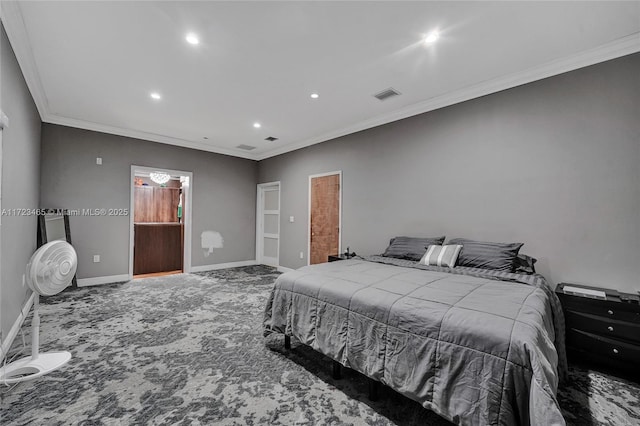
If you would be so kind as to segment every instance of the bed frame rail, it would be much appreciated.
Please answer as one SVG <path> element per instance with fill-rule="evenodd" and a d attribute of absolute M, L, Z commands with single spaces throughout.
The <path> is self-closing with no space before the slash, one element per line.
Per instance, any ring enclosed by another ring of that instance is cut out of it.
<path fill-rule="evenodd" d="M 367 378 L 368 384 L 368 398 L 372 401 L 377 401 L 379 398 L 380 382 L 370 378 Z M 342 377 L 342 369 L 343 367 L 338 361 L 332 360 L 332 376 L 334 380 L 340 380 Z M 286 350 L 291 350 L 291 336 L 288 335 L 284 335 L 284 346 Z"/>

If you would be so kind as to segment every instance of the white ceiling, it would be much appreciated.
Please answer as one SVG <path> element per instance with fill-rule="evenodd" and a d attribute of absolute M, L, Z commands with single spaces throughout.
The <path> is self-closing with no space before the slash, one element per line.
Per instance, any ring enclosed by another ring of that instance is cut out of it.
<path fill-rule="evenodd" d="M 155 2 L 2 2 L 2 19 L 44 122 L 51 122 L 249 158 L 257 160 L 569 70 L 640 51 L 640 2 L 216 2 L 159 1 Z M 371 96 L 391 86 L 403 94 L 382 102 Z M 442 37 L 430 47 L 420 42 L 425 33 L 438 29 Z M 202 42 L 194 47 L 184 40 L 188 32 L 196 33 Z M 162 94 L 160 102 L 149 98 L 152 90 Z M 257 147 L 246 152 L 234 147 L 243 144 Z M 268 135 L 280 138 L 273 143 L 264 140 Z M 321 95 L 317 100 L 309 98 L 314 91 Z M 257 121 L 263 124 L 259 130 L 251 125 Z"/>

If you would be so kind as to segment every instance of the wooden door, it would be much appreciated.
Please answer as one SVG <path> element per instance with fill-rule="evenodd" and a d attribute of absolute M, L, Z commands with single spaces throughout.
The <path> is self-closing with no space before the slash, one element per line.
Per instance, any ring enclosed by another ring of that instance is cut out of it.
<path fill-rule="evenodd" d="M 134 223 L 154 222 L 153 218 L 154 206 L 154 191 L 152 186 L 135 186 L 134 191 Z"/>
<path fill-rule="evenodd" d="M 167 222 L 178 222 L 177 211 L 178 205 L 180 198 L 180 189 L 171 187 L 140 186 L 136 186 L 134 192 L 134 223 Z"/>
<path fill-rule="evenodd" d="M 159 187 L 155 187 L 154 190 L 155 218 L 154 222 L 178 222 L 178 218 L 177 214 L 180 194 L 180 188 Z"/>
<path fill-rule="evenodd" d="M 329 254 L 339 254 L 340 228 L 340 174 L 333 174 L 328 176 L 312 177 L 310 181 L 310 264 L 327 263 Z"/>

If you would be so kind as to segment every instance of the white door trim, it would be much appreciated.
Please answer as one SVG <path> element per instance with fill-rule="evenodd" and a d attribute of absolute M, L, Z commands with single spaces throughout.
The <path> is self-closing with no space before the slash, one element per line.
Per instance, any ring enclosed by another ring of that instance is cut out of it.
<path fill-rule="evenodd" d="M 308 205 L 307 238 L 307 265 L 310 265 L 310 257 L 311 233 L 310 229 L 311 213 L 311 183 L 313 178 L 335 175 L 339 175 L 339 196 L 338 200 L 339 204 L 339 227 L 338 254 L 342 252 L 342 191 L 343 187 L 342 182 L 342 170 L 329 172 L 324 173 L 309 175 L 308 182 Z"/>
<path fill-rule="evenodd" d="M 3 144 L 2 140 L 3 130 L 7 124 L 8 120 L 2 110 L 0 110 L 0 211 L 2 208 L 2 172 Z M 2 361 L 6 355 L 6 351 L 3 351 L 5 342 L 2 341 L 2 337 L 0 337 L 0 344 L 4 344 L 0 348 L 0 361 Z M 2 299 L 3 288 L 2 283 L 0 277 L 0 299 Z M 9 337 L 7 341 L 7 351 L 13 341 L 13 338 L 9 339 Z M 2 234 L 2 215 L 0 215 L 0 237 Z M 0 302 L 0 318 L 2 318 L 2 305 Z M 0 245 L 0 266 L 1 264 L 2 253 L 1 250 L 1 243 Z M 2 334 L 2 330 L 0 328 L 0 335 Z"/>
<path fill-rule="evenodd" d="M 278 239 L 277 256 L 275 259 L 275 265 L 270 265 L 277 267 L 279 266 L 281 232 L 281 181 L 274 181 L 265 183 L 257 184 L 256 211 L 256 240 L 255 244 L 256 256 L 256 262 L 259 264 L 263 264 L 264 257 L 263 242 L 263 237 L 266 235 Z M 262 231 L 264 224 L 264 214 L 266 213 L 263 207 L 262 199 L 265 189 L 277 186 L 278 194 L 278 213 L 279 217 L 278 228 L 278 234 L 264 234 Z"/>
<path fill-rule="evenodd" d="M 129 251 L 129 280 L 133 279 L 134 253 L 134 196 L 135 186 L 134 181 L 136 172 L 148 173 L 155 171 L 164 171 L 172 175 L 189 176 L 189 184 L 184 192 L 185 198 L 184 209 L 186 212 L 184 219 L 184 235 L 183 272 L 187 273 L 191 272 L 192 226 L 192 205 L 193 183 L 193 172 L 174 170 L 162 168 L 156 168 L 144 166 L 131 165 L 130 188 L 130 228 Z"/>

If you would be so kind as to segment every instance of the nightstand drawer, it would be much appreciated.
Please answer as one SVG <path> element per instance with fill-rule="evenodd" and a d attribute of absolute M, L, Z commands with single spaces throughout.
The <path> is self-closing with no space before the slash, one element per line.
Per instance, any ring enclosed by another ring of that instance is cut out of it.
<path fill-rule="evenodd" d="M 563 306 L 565 310 L 570 311 L 592 314 L 600 317 L 613 319 L 618 321 L 622 321 L 640 324 L 640 307 L 636 304 L 631 304 L 592 299 L 562 294 L 558 294 L 562 301 Z"/>
<path fill-rule="evenodd" d="M 565 313 L 567 328 L 575 329 L 594 333 L 604 337 L 627 340 L 636 343 L 640 344 L 640 324 L 620 321 L 614 319 L 575 311 L 567 310 Z"/>
<path fill-rule="evenodd" d="M 568 347 L 590 352 L 594 354 L 604 356 L 611 360 L 618 360 L 622 362 L 630 362 L 637 363 L 640 358 L 640 346 L 618 341 L 575 329 L 568 329 L 566 338 Z"/>

